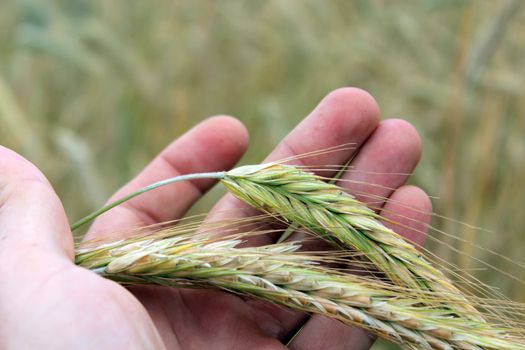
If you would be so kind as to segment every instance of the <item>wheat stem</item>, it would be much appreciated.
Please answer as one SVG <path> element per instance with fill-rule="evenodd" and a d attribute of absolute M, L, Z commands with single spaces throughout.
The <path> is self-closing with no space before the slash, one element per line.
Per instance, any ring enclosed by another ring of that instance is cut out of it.
<path fill-rule="evenodd" d="M 76 222 L 70 226 L 72 232 L 73 231 L 96 218 L 102 214 L 119 205 L 139 195 L 160 187 L 178 182 L 199 179 L 221 179 L 225 176 L 225 172 L 210 172 L 208 173 L 203 173 L 187 174 L 163 180 L 152 184 L 142 188 L 124 197 L 114 201 L 95 211 Z"/>

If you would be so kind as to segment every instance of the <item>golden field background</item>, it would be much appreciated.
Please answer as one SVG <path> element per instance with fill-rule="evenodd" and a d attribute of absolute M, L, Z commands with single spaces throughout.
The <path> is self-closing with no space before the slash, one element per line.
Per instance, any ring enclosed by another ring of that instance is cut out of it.
<path fill-rule="evenodd" d="M 525 0 L 500 1 L 432 0 L 412 1 L 316 1 L 312 0 L 252 1 L 75 1 L 3 0 L 0 6 L 0 143 L 25 155 L 45 172 L 62 199 L 71 221 L 102 205 L 108 195 L 139 171 L 158 151 L 197 122 L 213 114 L 231 114 L 244 121 L 251 133 L 251 146 L 243 163 L 257 162 L 330 91 L 341 86 L 356 86 L 372 92 L 381 107 L 383 118 L 400 117 L 412 122 L 423 136 L 424 156 L 411 181 L 434 196 L 435 213 L 487 229 L 479 230 L 436 217 L 433 225 L 462 239 L 458 241 L 436 234 L 449 248 L 433 247 L 441 256 L 500 289 L 512 299 L 525 302 L 524 285 L 495 271 L 485 271 L 475 259 L 482 259 L 524 280 L 524 270 L 469 243 L 494 251 L 520 263 L 524 260 L 525 192 L 525 12 Z M 204 212 L 223 191 L 218 188 L 205 197 L 194 211 Z"/>

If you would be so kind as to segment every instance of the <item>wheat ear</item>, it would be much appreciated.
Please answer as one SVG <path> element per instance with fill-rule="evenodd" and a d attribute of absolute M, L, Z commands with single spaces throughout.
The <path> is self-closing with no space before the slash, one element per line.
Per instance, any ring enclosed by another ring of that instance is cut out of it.
<path fill-rule="evenodd" d="M 414 246 L 379 221 L 380 217 L 373 211 L 337 186 L 326 182 L 320 177 L 292 166 L 269 164 L 239 167 L 230 171 L 220 180 L 228 190 L 238 198 L 260 210 L 281 216 L 291 222 L 299 224 L 316 233 L 325 239 L 333 242 L 335 237 L 337 243 L 361 253 L 394 283 L 400 286 L 405 286 L 417 290 L 460 295 L 459 291 L 443 273 L 432 265 Z M 481 320 L 479 313 L 465 299 L 452 306 L 460 313 L 464 313 L 477 320 Z"/>
<path fill-rule="evenodd" d="M 338 273 L 334 270 L 317 266 L 316 258 L 295 252 L 300 246 L 296 243 L 286 243 L 253 248 L 234 248 L 241 240 L 233 239 L 210 241 L 201 237 L 196 239 L 186 235 L 159 239 L 148 237 L 77 249 L 76 264 L 89 268 L 103 276 L 125 284 L 153 284 L 189 287 L 215 287 L 234 293 L 254 296 L 302 311 L 317 313 L 337 319 L 345 323 L 363 327 L 382 337 L 398 343 L 408 349 L 465 350 L 507 349 L 511 350 L 524 349 L 525 345 L 510 335 L 486 323 L 459 318 L 447 308 L 433 305 L 435 296 L 431 294 L 421 297 L 363 277 Z"/>

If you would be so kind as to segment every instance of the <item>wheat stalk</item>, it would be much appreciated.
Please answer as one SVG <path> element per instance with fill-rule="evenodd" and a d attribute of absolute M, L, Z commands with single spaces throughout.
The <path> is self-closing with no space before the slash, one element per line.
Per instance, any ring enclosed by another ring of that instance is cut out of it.
<path fill-rule="evenodd" d="M 524 349 L 525 345 L 507 332 L 487 323 L 458 317 L 455 313 L 435 302 L 441 297 L 429 293 L 420 295 L 360 276 L 345 274 L 318 265 L 323 259 L 310 255 L 298 253 L 299 243 L 287 243 L 251 248 L 235 248 L 242 241 L 236 237 L 219 240 L 186 234 L 170 237 L 143 237 L 94 246 L 81 246 L 77 248 L 76 264 L 89 268 L 103 276 L 125 284 L 155 284 L 171 286 L 216 287 L 234 293 L 254 296 L 299 310 L 325 315 L 349 324 L 363 327 L 382 337 L 398 343 L 409 349 L 509 349 L 513 350 Z M 449 300 L 453 300 L 455 296 L 449 295 Z"/>
<path fill-rule="evenodd" d="M 400 286 L 405 286 L 415 290 L 445 293 L 461 294 L 448 278 L 438 269 L 433 266 L 414 246 L 392 230 L 381 224 L 379 215 L 336 185 L 325 182 L 323 178 L 291 166 L 270 163 L 261 165 L 239 167 L 230 171 L 220 180 L 228 190 L 238 198 L 260 210 L 284 217 L 288 221 L 302 225 L 327 240 L 338 243 L 344 247 L 353 249 L 361 253 L 394 283 Z M 464 313 L 474 320 L 481 320 L 480 315 L 464 298 L 450 307 L 455 309 L 459 314 Z"/>

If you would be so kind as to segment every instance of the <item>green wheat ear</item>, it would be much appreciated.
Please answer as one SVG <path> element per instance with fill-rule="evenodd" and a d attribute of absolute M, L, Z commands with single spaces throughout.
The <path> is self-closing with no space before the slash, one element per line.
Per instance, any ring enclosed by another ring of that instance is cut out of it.
<path fill-rule="evenodd" d="M 333 244 L 334 238 L 339 245 L 359 252 L 390 280 L 397 285 L 425 292 L 452 293 L 455 295 L 462 294 L 443 273 L 432 265 L 416 248 L 395 232 L 382 224 L 378 215 L 372 210 L 336 185 L 326 182 L 320 177 L 292 166 L 277 164 L 265 164 L 240 167 L 227 172 L 220 181 L 236 197 L 259 210 L 283 217 L 289 221 L 303 226 Z M 466 301 L 448 306 L 455 309 L 460 313 L 466 312 L 472 319 L 481 320 L 479 313 Z"/>

